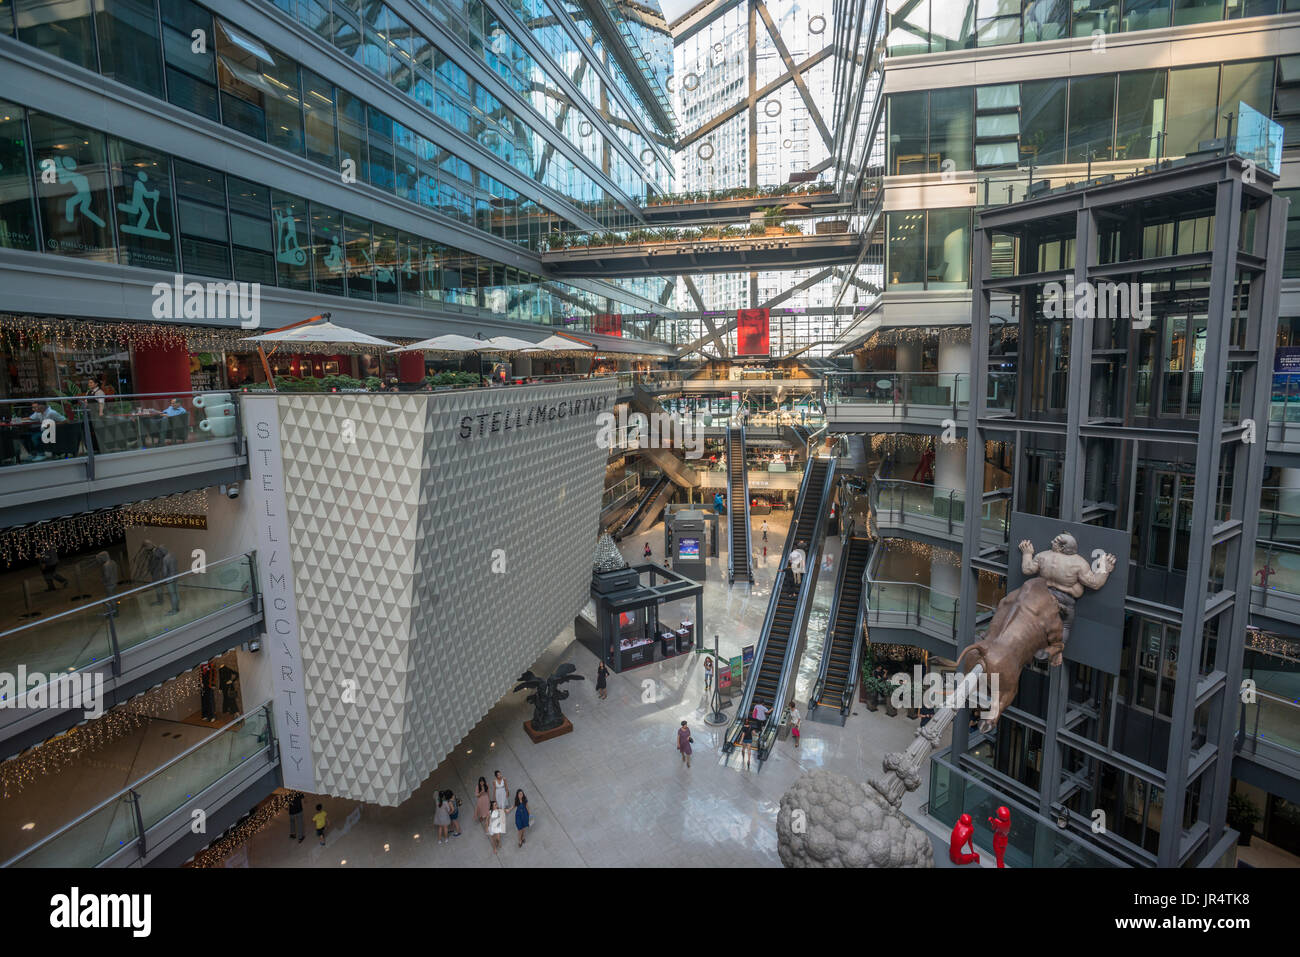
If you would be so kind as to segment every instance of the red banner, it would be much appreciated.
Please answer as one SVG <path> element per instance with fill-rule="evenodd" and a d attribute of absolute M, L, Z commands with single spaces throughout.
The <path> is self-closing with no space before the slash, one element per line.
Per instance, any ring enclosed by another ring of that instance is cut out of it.
<path fill-rule="evenodd" d="M 765 308 L 759 309 L 740 309 L 737 313 L 737 355 L 743 356 L 752 355 L 768 356 L 770 351 L 769 332 L 769 310 Z"/>
<path fill-rule="evenodd" d="M 595 333 L 621 337 L 622 333 L 621 326 L 621 314 L 595 314 L 593 318 L 593 332 Z"/>

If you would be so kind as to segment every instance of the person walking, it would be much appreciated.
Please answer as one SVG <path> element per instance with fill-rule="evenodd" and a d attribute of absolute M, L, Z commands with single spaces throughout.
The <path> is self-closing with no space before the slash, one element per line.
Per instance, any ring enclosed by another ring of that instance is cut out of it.
<path fill-rule="evenodd" d="M 56 580 L 65 589 L 70 582 L 65 577 L 58 573 L 59 555 L 56 547 L 51 543 L 39 556 L 41 572 L 46 584 L 46 591 L 56 591 L 55 584 Z"/>
<path fill-rule="evenodd" d="M 478 780 L 475 805 L 475 822 L 481 822 L 486 835 L 488 829 L 489 813 L 491 798 L 491 791 L 485 778 L 481 776 Z"/>
<path fill-rule="evenodd" d="M 508 787 L 507 781 L 504 778 L 499 770 L 494 772 L 494 780 L 493 784 L 495 791 L 494 796 L 498 807 L 504 811 L 510 806 Z"/>
<path fill-rule="evenodd" d="M 647 560 L 651 559 L 652 555 L 652 548 L 649 542 L 646 542 L 644 546 L 643 553 L 643 557 Z"/>
<path fill-rule="evenodd" d="M 744 759 L 744 768 L 749 769 L 751 761 L 750 757 L 753 746 L 753 723 L 747 719 L 743 724 L 740 734 L 740 741 L 742 752 Z"/>
<path fill-rule="evenodd" d="M 761 539 L 764 544 L 768 541 L 769 526 L 766 517 L 761 524 L 760 528 L 761 534 Z"/>
<path fill-rule="evenodd" d="M 449 817 L 449 826 L 451 830 L 451 836 L 461 836 L 461 830 L 458 823 L 460 808 L 459 802 L 456 798 L 453 791 L 449 789 L 444 792 L 448 809 Z"/>
<path fill-rule="evenodd" d="M 714 668 L 713 659 L 711 654 L 706 656 L 704 663 L 704 689 L 706 694 L 711 690 Z"/>
<path fill-rule="evenodd" d="M 800 722 L 801 716 L 796 701 L 792 700 L 789 706 L 790 713 L 791 735 L 794 743 L 794 747 L 798 749 L 800 742 Z"/>
<path fill-rule="evenodd" d="M 598 693 L 599 698 L 603 700 L 607 698 L 607 685 L 608 669 L 603 661 L 598 664 L 598 668 L 595 686 Z"/>
<path fill-rule="evenodd" d="M 520 789 L 516 791 L 514 807 L 515 815 L 515 821 L 518 837 L 518 847 L 522 847 L 526 841 L 526 832 L 530 824 L 530 813 L 528 809 L 526 794 Z"/>
<path fill-rule="evenodd" d="M 795 587 L 799 588 L 802 576 L 806 569 L 806 554 L 802 547 L 802 543 L 797 543 L 795 549 L 791 551 L 788 561 L 788 569 L 792 573 Z"/>
<path fill-rule="evenodd" d="M 323 804 L 316 804 L 316 812 L 313 816 L 313 823 L 319 840 L 320 846 L 325 846 L 325 831 L 328 821 L 327 815 L 323 808 Z"/>
<path fill-rule="evenodd" d="M 302 843 L 305 838 L 305 829 L 303 819 L 303 793 L 295 791 L 289 799 L 288 809 L 290 825 L 290 839 L 297 838 L 298 843 Z"/>
<path fill-rule="evenodd" d="M 434 823 L 437 833 L 437 844 L 443 844 L 448 843 L 448 830 L 450 823 L 450 813 L 445 798 L 445 792 L 439 791 L 437 795 L 437 804 L 434 817 Z"/>
<path fill-rule="evenodd" d="M 687 721 L 683 719 L 677 733 L 677 748 L 681 755 L 683 763 L 689 768 L 691 764 L 692 748 L 693 739 L 691 736 Z"/>
<path fill-rule="evenodd" d="M 494 854 L 499 852 L 501 836 L 505 833 L 506 828 L 505 821 L 505 813 L 498 805 L 494 799 L 490 804 L 488 832 Z"/>

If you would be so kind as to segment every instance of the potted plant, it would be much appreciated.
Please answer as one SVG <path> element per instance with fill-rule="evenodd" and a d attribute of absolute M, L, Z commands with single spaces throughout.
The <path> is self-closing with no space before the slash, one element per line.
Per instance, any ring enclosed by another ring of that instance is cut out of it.
<path fill-rule="evenodd" d="M 896 685 L 889 680 L 875 679 L 881 687 L 879 692 L 881 697 L 885 704 L 887 715 L 891 717 L 898 715 L 898 710 L 893 701 Z"/>
<path fill-rule="evenodd" d="M 1260 818 L 1260 812 L 1254 803 L 1242 793 L 1234 793 L 1229 796 L 1226 818 L 1228 825 L 1239 832 L 1238 846 L 1249 846 L 1253 833 L 1255 825 Z"/>

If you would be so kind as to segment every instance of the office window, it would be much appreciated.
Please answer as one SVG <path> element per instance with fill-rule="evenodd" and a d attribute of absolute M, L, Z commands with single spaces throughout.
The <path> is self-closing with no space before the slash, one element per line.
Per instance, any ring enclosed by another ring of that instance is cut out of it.
<path fill-rule="evenodd" d="M 310 204 L 312 258 L 315 292 L 343 296 L 347 261 L 344 250 L 342 214 L 338 211 L 314 202 Z"/>
<path fill-rule="evenodd" d="M 14 36 L 14 5 L 13 0 L 0 0 L 0 35 L 7 36 Z"/>
<path fill-rule="evenodd" d="M 1096 162 L 1112 159 L 1116 79 L 1114 75 L 1105 76 L 1074 78 L 1070 80 L 1067 163 L 1087 163 L 1090 155 Z"/>
<path fill-rule="evenodd" d="M 305 149 L 307 158 L 333 170 L 338 170 L 335 124 L 335 90 L 331 83 L 304 68 L 301 72 L 303 95 Z"/>
<path fill-rule="evenodd" d="M 1023 16 L 1023 42 L 1044 41 L 1061 39 L 1070 35 L 1070 19 L 1071 9 L 1069 0 L 1030 0 L 1025 5 Z"/>
<path fill-rule="evenodd" d="M 310 231 L 310 220 L 307 200 L 277 191 L 271 191 L 271 209 L 277 284 L 289 288 L 304 290 L 311 290 Z"/>
<path fill-rule="evenodd" d="M 1167 75 L 1165 69 L 1120 74 L 1118 82 L 1117 128 L 1115 143 L 1115 159 L 1145 159 L 1156 158 L 1163 134 L 1166 108 L 1165 94 Z"/>
<path fill-rule="evenodd" d="M 270 190 L 264 186 L 231 176 L 227 180 L 235 280 L 273 285 L 277 282 L 274 256 L 274 232 L 270 207 Z"/>
<path fill-rule="evenodd" d="M 889 31 L 886 41 L 888 56 L 900 56 L 926 53 L 931 51 L 932 35 L 930 29 L 930 0 L 920 0 L 914 5 L 906 5 L 899 15 L 889 15 Z M 967 0 L 958 0 L 958 6 L 972 10 L 974 5 Z M 936 49 L 944 49 L 942 38 L 935 37 Z M 937 0 L 944 6 L 949 5 L 943 0 Z"/>
<path fill-rule="evenodd" d="M 958 170 L 970 170 L 972 162 L 973 113 L 972 106 L 973 92 L 970 86 L 952 89 L 932 91 L 930 95 L 930 115 L 929 172 L 937 172 L 945 169 Z"/>
<path fill-rule="evenodd" d="M 1232 133 L 1237 132 L 1241 101 L 1266 116 L 1271 114 L 1273 99 L 1273 82 L 1276 69 L 1275 60 L 1271 58 L 1265 60 L 1225 63 L 1222 68 L 1216 136 L 1228 136 L 1228 119 L 1223 115 L 1231 112 L 1233 116 Z"/>
<path fill-rule="evenodd" d="M 32 180 L 26 128 L 23 108 L 11 103 L 0 101 L 0 248 L 35 250 L 37 246 Z"/>
<path fill-rule="evenodd" d="M 375 296 L 378 301 L 393 303 L 399 302 L 398 258 L 399 254 L 397 236 L 397 232 L 394 228 L 374 224 L 374 257 Z"/>
<path fill-rule="evenodd" d="M 1121 29 L 1126 32 L 1165 27 L 1170 26 L 1171 8 L 1171 0 L 1124 0 L 1123 9 L 1124 13 L 1121 23 Z"/>
<path fill-rule="evenodd" d="M 348 298 L 374 299 L 375 270 L 372 230 L 372 225 L 369 221 L 356 217 L 345 215 L 343 219 L 344 231 L 344 245 L 347 270 L 346 286 Z"/>
<path fill-rule="evenodd" d="M 1196 150 L 1199 143 L 1215 138 L 1219 66 L 1172 69 L 1169 74 L 1167 134 L 1164 154 L 1168 156 L 1180 156 Z"/>
<path fill-rule="evenodd" d="M 219 118 L 215 51 L 213 43 L 213 18 L 207 11 L 188 0 L 160 0 L 163 29 L 163 48 L 168 98 L 170 102 L 215 121 Z M 194 30 L 202 30 L 206 40 L 201 53 L 194 52 Z"/>
<path fill-rule="evenodd" d="M 368 153 L 369 157 L 368 180 L 371 185 L 390 193 L 396 192 L 396 184 L 394 171 L 393 138 L 393 120 L 372 107 L 367 109 L 368 117 Z"/>
<path fill-rule="evenodd" d="M 1284 130 L 1284 147 L 1300 146 L 1300 56 L 1279 57 L 1277 63 L 1276 92 L 1273 119 L 1282 125 Z"/>
<path fill-rule="evenodd" d="M 219 20 L 217 26 L 216 43 L 223 118 L 225 125 L 298 155 L 303 155 L 303 125 L 300 84 L 297 64 L 248 35 Z"/>
<path fill-rule="evenodd" d="M 163 97 L 163 85 L 157 10 L 153 0 L 94 0 L 101 72 L 105 76 L 155 96 Z"/>
<path fill-rule="evenodd" d="M 1283 278 L 1300 278 L 1300 189 L 1277 189 L 1274 194 L 1290 199 L 1287 223 L 1283 262 Z M 1285 320 L 1280 320 L 1280 326 Z"/>
<path fill-rule="evenodd" d="M 1174 0 L 1174 25 L 1176 26 L 1209 22 L 1223 19 L 1224 0 Z"/>
<path fill-rule="evenodd" d="M 1020 152 L 1022 162 L 1027 165 L 1040 166 L 1060 164 L 1064 161 L 1066 120 L 1066 82 L 1063 78 L 1022 83 L 1020 88 L 1021 110 L 1021 129 Z"/>
<path fill-rule="evenodd" d="M 1226 9 L 1226 19 L 1233 19 L 1275 14 L 1279 12 L 1279 0 L 1227 0 Z"/>
<path fill-rule="evenodd" d="M 401 124 L 393 122 L 394 190 L 398 196 L 413 203 L 418 203 L 417 183 L 418 179 L 418 165 L 417 152 L 423 138 Z"/>
<path fill-rule="evenodd" d="M 974 0 L 976 11 L 976 28 L 977 46 L 984 47 L 1020 42 L 1021 8 L 1020 0 Z"/>
<path fill-rule="evenodd" d="M 891 95 L 888 102 L 890 173 L 894 175 L 926 172 L 928 166 L 927 157 L 928 94 L 924 91 Z"/>
<path fill-rule="evenodd" d="M 1118 32 L 1121 28 L 1120 19 L 1120 0 L 1073 0 L 1072 25 L 1073 36 L 1080 37 L 1092 36 L 1098 33 L 1106 34 Z"/>
<path fill-rule="evenodd" d="M 1018 140 L 1020 125 L 1020 92 L 1018 83 L 1005 85 L 978 87 L 975 91 L 976 121 L 975 132 L 975 165 L 977 169 L 1013 166 L 1018 162 Z"/>
<path fill-rule="evenodd" d="M 32 141 L 32 153 L 38 164 L 36 174 L 37 204 L 46 248 L 61 255 L 110 262 L 116 261 L 112 232 L 105 136 L 100 133 L 36 111 L 28 111 L 28 118 Z M 51 164 L 56 174 L 56 182 L 48 184 L 40 173 Z"/>
<path fill-rule="evenodd" d="M 327 42 L 332 42 L 333 28 L 330 7 L 330 0 L 281 0 L 281 2 L 291 2 L 296 9 L 290 13 L 296 16 L 297 20 Z"/>
<path fill-rule="evenodd" d="M 334 0 L 332 7 L 333 43 L 339 50 L 359 63 L 363 62 L 364 52 L 360 12 L 361 4 L 360 0 Z"/>
<path fill-rule="evenodd" d="M 109 140 L 110 160 L 120 259 L 124 264 L 171 271 L 176 269 L 176 244 L 169 156 L 136 144 L 113 138 Z"/>
<path fill-rule="evenodd" d="M 397 255 L 395 273 L 399 299 L 402 304 L 414 306 L 426 305 L 421 282 L 422 268 L 420 238 L 401 231 L 397 236 Z"/>
<path fill-rule="evenodd" d="M 42 0 L 17 0 L 16 19 L 18 39 L 76 65 L 97 72 L 98 67 L 89 0 L 76 0 L 70 3 L 53 5 Z"/>
<path fill-rule="evenodd" d="M 337 116 L 340 169 L 350 170 L 357 182 L 368 182 L 369 165 L 367 156 L 366 107 L 364 103 L 343 89 L 337 89 Z"/>
<path fill-rule="evenodd" d="M 226 205 L 225 178 L 222 173 L 174 158 L 173 165 L 181 241 L 182 268 L 185 272 L 225 279 L 232 278 L 230 260 L 228 219 Z"/>

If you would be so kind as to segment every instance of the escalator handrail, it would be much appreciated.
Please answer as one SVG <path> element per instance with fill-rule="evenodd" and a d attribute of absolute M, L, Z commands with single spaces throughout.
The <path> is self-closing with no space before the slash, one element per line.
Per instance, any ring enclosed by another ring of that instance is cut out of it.
<path fill-rule="evenodd" d="M 841 567 L 837 577 L 837 583 L 829 613 L 826 635 L 823 644 L 822 658 L 808 709 L 810 715 L 817 709 L 828 674 L 831 648 L 830 643 L 833 634 L 849 566 L 848 558 L 849 547 L 841 550 Z M 851 549 L 855 520 L 850 517 L 843 540 Z"/>
<path fill-rule="evenodd" d="M 849 668 L 849 677 L 843 692 L 840 710 L 842 715 L 847 715 L 851 709 L 853 693 L 857 684 L 865 642 L 865 626 L 867 607 L 867 593 L 868 577 L 871 561 L 870 554 L 861 574 L 859 604 L 854 629 L 854 637 Z M 873 555 L 876 549 L 873 542 L 868 545 Z"/>
<path fill-rule="evenodd" d="M 770 737 L 774 740 L 777 726 L 780 721 L 789 687 L 797 670 L 797 661 L 791 650 L 797 643 L 795 635 L 802 632 L 810 610 L 816 577 L 815 569 L 809 568 L 805 573 L 800 584 L 791 625 L 799 625 L 792 632 L 786 648 L 787 657 L 783 664 L 775 696 L 774 706 L 766 721 L 760 737 L 760 756 L 767 753 L 762 747 L 762 742 Z M 828 510 L 834 492 L 836 475 L 836 459 L 829 456 L 821 493 L 821 497 L 808 545 L 808 556 L 811 561 L 817 561 L 826 532 Z"/>
<path fill-rule="evenodd" d="M 668 479 L 667 474 L 661 472 L 659 478 L 649 486 L 645 497 L 641 499 L 636 508 L 617 531 L 616 535 L 621 538 L 639 522 L 644 511 L 659 493 L 663 485 Z"/>

